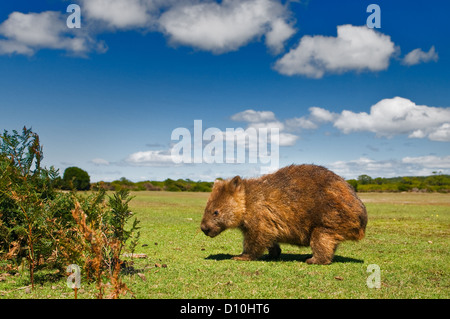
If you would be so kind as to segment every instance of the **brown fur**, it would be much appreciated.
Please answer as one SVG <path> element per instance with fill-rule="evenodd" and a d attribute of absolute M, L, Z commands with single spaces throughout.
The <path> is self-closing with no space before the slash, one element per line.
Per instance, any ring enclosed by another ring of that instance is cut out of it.
<path fill-rule="evenodd" d="M 358 240 L 363 239 L 367 222 L 367 213 L 365 207 L 352 188 L 345 180 L 323 167 L 312 165 L 293 165 L 283 168 L 274 173 L 253 179 L 242 179 L 238 176 L 226 181 L 216 181 L 206 206 L 201 225 L 202 232 L 213 238 L 228 228 L 239 228 L 244 236 L 243 251 L 241 255 L 232 258 L 236 260 L 256 260 L 268 249 L 270 257 L 278 258 L 281 252 L 279 243 L 287 243 L 302 246 L 312 246 L 313 257 L 305 261 L 310 264 L 330 264 L 338 244 L 345 240 Z"/>

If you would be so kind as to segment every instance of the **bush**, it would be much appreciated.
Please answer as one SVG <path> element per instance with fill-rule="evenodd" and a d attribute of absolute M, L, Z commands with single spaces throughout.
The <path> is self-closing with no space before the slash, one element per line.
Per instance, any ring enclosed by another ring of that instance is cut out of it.
<path fill-rule="evenodd" d="M 196 183 L 195 183 L 191 190 L 194 192 L 210 192 L 212 191 L 212 187 L 214 183 L 212 182 L 198 182 Z"/>
<path fill-rule="evenodd" d="M 152 182 L 146 181 L 148 182 L 141 182 L 137 183 L 138 187 L 138 190 L 157 191 L 161 191 L 161 188 L 159 186 L 155 186 Z"/>
<path fill-rule="evenodd" d="M 25 127 L 20 135 L 15 129 L 11 135 L 6 130 L 0 138 L 0 268 L 7 271 L 17 272 L 24 258 L 29 266 L 30 281 L 33 288 L 35 271 L 45 268 L 58 268 L 63 275 L 66 266 L 76 264 L 84 268 L 87 274 L 93 274 L 99 290 L 98 297 L 101 298 L 106 292 L 106 287 L 112 287 L 108 297 L 115 298 L 129 289 L 120 281 L 121 253 L 126 249 L 133 252 L 139 238 L 138 225 L 139 221 L 135 219 L 128 231 L 125 227 L 132 215 L 127 205 L 131 199 L 127 191 L 121 191 L 107 198 L 104 190 L 89 195 L 72 192 L 58 192 L 55 188 L 59 180 L 58 171 L 52 167 L 48 169 L 40 166 L 43 155 L 38 135 Z M 111 284 L 105 284 L 109 280 Z"/>
<path fill-rule="evenodd" d="M 77 167 L 69 167 L 64 171 L 63 178 L 63 184 L 64 189 L 87 190 L 91 189 L 90 188 L 90 178 L 87 172 Z"/>
<path fill-rule="evenodd" d="M 43 155 L 38 135 L 24 127 L 21 135 L 15 129 L 11 135 L 6 130 L 0 137 L 0 229 L 2 235 L 0 239 L 0 259 L 12 261 L 8 267 L 12 269 L 19 264 L 25 257 L 29 266 L 31 283 L 34 287 L 34 272 L 36 268 L 41 266 L 47 260 L 51 260 L 52 254 L 58 250 L 57 243 L 52 237 L 58 233 L 60 225 L 66 224 L 71 203 L 56 192 L 53 186 L 58 173 L 52 166 L 49 170 L 40 166 Z M 59 222 L 54 221 L 57 215 Z"/>
<path fill-rule="evenodd" d="M 139 221 L 135 218 L 129 230 L 125 229 L 132 215 L 128 205 L 131 199 L 128 190 L 122 190 L 117 192 L 106 201 L 106 190 L 100 190 L 99 192 L 83 198 L 75 198 L 75 206 L 72 213 L 79 236 L 79 241 L 81 249 L 84 253 L 85 259 L 81 262 L 88 279 L 95 281 L 98 291 L 97 297 L 102 298 L 107 291 L 106 290 L 110 285 L 104 283 L 104 278 L 109 279 L 113 285 L 108 296 L 110 298 L 118 298 L 120 294 L 126 293 L 129 290 L 119 277 L 123 261 L 120 258 L 124 250 L 130 251 L 132 255 L 137 244 L 140 234 L 138 225 Z"/>

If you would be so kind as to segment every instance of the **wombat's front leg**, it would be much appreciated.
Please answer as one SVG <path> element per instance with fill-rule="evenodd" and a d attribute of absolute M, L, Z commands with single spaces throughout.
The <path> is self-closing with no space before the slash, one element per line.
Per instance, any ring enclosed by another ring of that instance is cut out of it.
<path fill-rule="evenodd" d="M 240 255 L 231 258 L 234 260 L 238 260 L 245 261 L 255 260 L 262 256 L 264 252 L 268 245 L 266 245 L 264 241 L 259 239 L 258 237 L 255 237 L 250 234 L 244 234 L 244 240 L 243 247 L 244 245 L 243 253 Z"/>
<path fill-rule="evenodd" d="M 255 258 L 248 254 L 243 253 L 240 255 L 232 257 L 233 260 L 244 261 L 249 261 L 258 259 L 256 258 Z"/>
<path fill-rule="evenodd" d="M 281 254 L 281 249 L 278 243 L 276 241 L 272 246 L 268 248 L 269 256 L 272 259 L 278 259 Z"/>

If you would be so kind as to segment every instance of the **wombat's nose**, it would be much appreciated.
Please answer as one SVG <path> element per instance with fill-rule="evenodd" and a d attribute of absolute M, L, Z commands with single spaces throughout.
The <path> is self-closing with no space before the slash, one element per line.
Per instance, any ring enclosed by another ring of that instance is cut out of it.
<path fill-rule="evenodd" d="M 210 228 L 203 224 L 201 226 L 201 230 L 203 231 L 205 235 L 209 235 L 208 234 L 210 230 Z"/>

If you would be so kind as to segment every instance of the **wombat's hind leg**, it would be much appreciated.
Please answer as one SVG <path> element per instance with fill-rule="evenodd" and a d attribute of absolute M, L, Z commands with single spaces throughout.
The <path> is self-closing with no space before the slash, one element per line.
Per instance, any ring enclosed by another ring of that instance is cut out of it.
<path fill-rule="evenodd" d="M 270 259 L 278 259 L 281 254 L 281 249 L 278 243 L 276 242 L 274 242 L 272 246 L 268 248 L 269 256 Z"/>
<path fill-rule="evenodd" d="M 313 253 L 313 257 L 306 260 L 306 263 L 311 264 L 317 264 L 326 265 L 331 263 L 336 249 L 340 241 L 337 237 L 337 235 L 327 232 L 327 230 L 322 228 L 315 228 L 311 234 L 310 245 Z"/>

